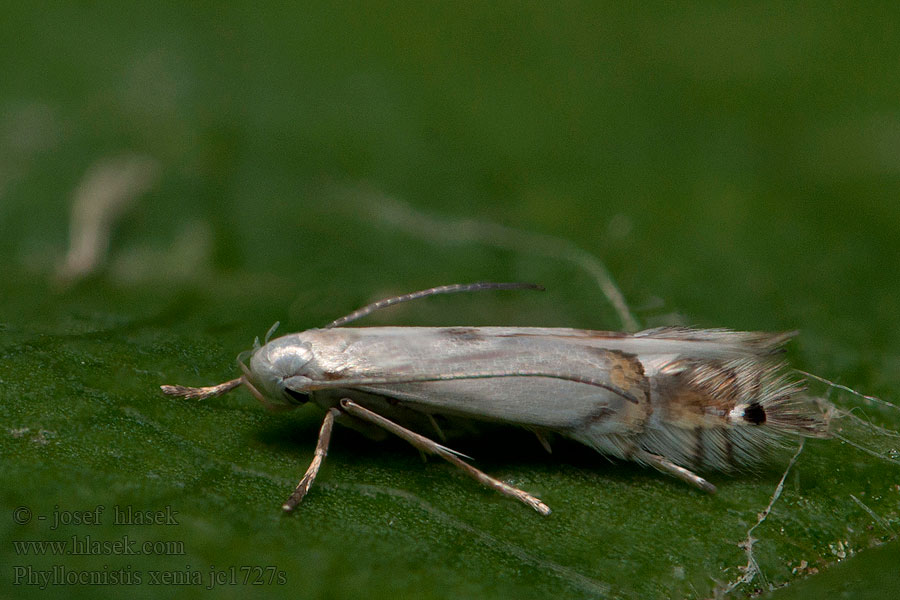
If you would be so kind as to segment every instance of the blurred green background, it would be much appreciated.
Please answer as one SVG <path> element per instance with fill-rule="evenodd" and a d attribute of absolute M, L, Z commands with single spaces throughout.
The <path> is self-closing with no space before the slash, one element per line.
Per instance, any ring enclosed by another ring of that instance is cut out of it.
<path fill-rule="evenodd" d="M 319 480 L 295 516 L 283 518 L 278 508 L 311 459 L 320 416 L 313 408 L 269 415 L 244 391 L 205 402 L 165 399 L 158 384 L 208 385 L 236 376 L 233 357 L 280 319 L 283 332 L 318 326 L 379 297 L 441 284 L 482 280 L 538 280 L 548 291 L 438 298 L 374 316 L 368 324 L 516 324 L 618 329 L 622 326 L 591 277 L 577 265 L 546 253 L 547 238 L 522 234 L 512 249 L 485 222 L 558 239 L 604 260 L 643 327 L 670 323 L 802 332 L 787 354 L 794 365 L 894 402 L 900 385 L 900 321 L 897 258 L 900 251 L 900 12 L 893 3 L 836 8 L 832 3 L 648 6 L 589 3 L 353 3 L 261 5 L 247 2 L 127 5 L 107 1 L 6 6 L 0 24 L 0 464 L 0 594 L 19 597 L 219 597 L 380 598 L 709 597 L 741 577 L 747 558 L 740 544 L 768 502 L 791 451 L 756 473 L 711 476 L 721 493 L 707 497 L 670 478 L 561 442 L 550 456 L 519 431 L 455 444 L 485 470 L 541 496 L 555 511 L 548 519 L 487 491 L 435 460 L 426 464 L 399 440 L 376 444 L 339 428 Z M 857 426 L 846 436 L 888 459 L 878 458 L 835 440 L 808 442 L 768 520 L 753 532 L 761 575 L 731 592 L 739 597 L 775 590 L 775 599 L 841 592 L 848 596 L 889 597 L 899 587 L 900 486 L 895 437 Z M 64 266 L 78 186 L 114 181 L 117 172 L 130 199 L 111 220 L 108 252 L 82 275 Z M 13 540 L 68 540 L 72 537 L 182 541 L 184 554 L 46 556 L 18 555 Z M 141 585 L 36 585 L 21 573 L 52 570 L 55 564 L 76 571 L 142 573 Z M 113 506 L 178 510 L 178 525 L 114 525 Z M 93 510 L 105 506 L 103 523 L 50 528 L 53 511 Z M 203 576 L 203 585 L 152 585 L 149 572 Z M 285 579 L 244 586 L 241 568 L 268 566 Z M 898 415 L 867 407 L 865 417 L 896 430 Z M 231 570 L 239 578 L 206 591 L 210 572 Z M 21 526 L 8 515 L 27 505 L 36 518 Z M 863 405 L 844 393 L 830 395 L 842 409 Z"/>

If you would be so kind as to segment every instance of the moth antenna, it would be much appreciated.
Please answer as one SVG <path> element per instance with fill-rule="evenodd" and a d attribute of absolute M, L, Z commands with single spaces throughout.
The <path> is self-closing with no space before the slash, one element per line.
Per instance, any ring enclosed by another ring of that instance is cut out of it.
<path fill-rule="evenodd" d="M 264 340 L 264 344 L 268 344 L 270 339 L 280 325 L 280 321 L 276 321 L 269 329 L 266 334 Z"/>
<path fill-rule="evenodd" d="M 366 316 L 380 309 L 401 303 L 434 295 L 443 294 L 489 290 L 505 290 L 528 289 L 544 291 L 544 287 L 538 284 L 526 283 L 520 283 L 476 282 L 478 283 L 444 285 L 402 295 L 388 298 L 374 302 L 359 309 L 326 325 L 324 329 L 338 327 Z"/>
<path fill-rule="evenodd" d="M 214 386 L 204 387 L 190 387 L 178 385 L 164 385 L 160 386 L 163 392 L 168 395 L 193 399 L 205 399 L 221 395 L 239 386 L 243 383 L 243 378 L 241 377 Z"/>

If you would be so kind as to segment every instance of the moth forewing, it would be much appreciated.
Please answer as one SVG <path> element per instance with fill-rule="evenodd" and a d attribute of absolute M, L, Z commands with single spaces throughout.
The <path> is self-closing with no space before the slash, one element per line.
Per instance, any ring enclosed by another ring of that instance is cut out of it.
<path fill-rule="evenodd" d="M 526 426 L 569 428 L 614 409 L 624 418 L 631 410 L 645 411 L 650 399 L 638 362 L 622 353 L 597 346 L 570 343 L 566 338 L 526 329 L 490 328 L 391 328 L 313 330 L 273 340 L 268 351 L 257 353 L 251 361 L 251 371 L 258 373 L 276 372 L 284 376 L 280 383 L 295 393 L 309 393 L 318 404 L 316 390 L 358 389 L 392 398 L 412 409 Z M 308 360 L 300 367 L 294 357 L 301 354 Z"/>

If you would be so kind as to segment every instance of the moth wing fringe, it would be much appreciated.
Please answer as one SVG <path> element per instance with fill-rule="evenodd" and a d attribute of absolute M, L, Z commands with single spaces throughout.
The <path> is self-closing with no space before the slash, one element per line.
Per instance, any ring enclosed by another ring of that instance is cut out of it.
<path fill-rule="evenodd" d="M 737 349 L 752 355 L 764 356 L 780 352 L 783 345 L 798 334 L 796 330 L 784 332 L 750 332 L 733 330 L 725 328 L 714 328 L 700 329 L 676 326 L 668 326 L 645 330 L 634 334 L 635 338 L 650 337 L 661 339 L 679 340 L 687 342 L 714 342 L 732 346 Z"/>

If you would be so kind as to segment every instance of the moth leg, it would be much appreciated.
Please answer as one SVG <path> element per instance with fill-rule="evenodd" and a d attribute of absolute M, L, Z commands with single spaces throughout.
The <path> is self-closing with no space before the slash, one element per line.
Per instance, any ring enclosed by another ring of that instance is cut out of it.
<path fill-rule="evenodd" d="M 428 413 L 427 416 L 431 424 L 442 441 L 446 441 L 446 437 L 444 433 L 440 427 L 437 421 L 432 414 Z"/>
<path fill-rule="evenodd" d="M 542 447 L 546 450 L 548 454 L 552 454 L 552 449 L 550 445 L 549 441 L 544 433 L 540 431 L 535 430 L 534 433 Z"/>
<path fill-rule="evenodd" d="M 182 397 L 190 399 L 206 399 L 212 397 L 221 395 L 231 390 L 244 383 L 243 378 L 237 378 L 217 385 L 206 387 L 190 387 L 178 385 L 164 385 L 160 386 L 163 392 L 168 395 Z"/>
<path fill-rule="evenodd" d="M 283 510 L 288 513 L 293 511 L 309 490 L 320 468 L 327 453 L 334 421 L 335 417 L 340 412 L 336 409 L 332 408 L 326 414 L 320 429 L 318 440 L 313 459 L 306 472 L 286 502 L 282 506 Z"/>
<path fill-rule="evenodd" d="M 497 479 L 490 476 L 462 460 L 449 449 L 423 436 L 405 428 L 345 398 L 340 401 L 341 407 L 352 416 L 371 422 L 402 438 L 421 451 L 436 455 L 453 464 L 480 483 L 501 493 L 516 499 L 530 506 L 543 515 L 550 515 L 551 509 L 537 498 L 520 489 L 511 486 Z"/>
<path fill-rule="evenodd" d="M 637 450 L 629 457 L 635 460 L 644 462 L 663 472 L 667 473 L 676 477 L 707 492 L 712 493 L 716 493 L 716 487 L 708 481 L 691 471 L 672 462 L 664 457 L 646 452 L 642 450 Z"/>

